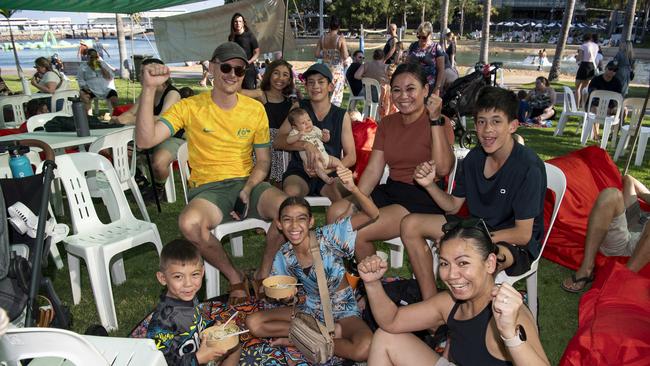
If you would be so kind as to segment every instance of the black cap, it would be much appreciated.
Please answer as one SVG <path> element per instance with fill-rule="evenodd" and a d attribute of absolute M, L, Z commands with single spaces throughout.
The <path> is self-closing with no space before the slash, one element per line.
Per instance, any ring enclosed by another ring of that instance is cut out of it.
<path fill-rule="evenodd" d="M 248 59 L 244 50 L 237 43 L 231 42 L 225 42 L 218 46 L 214 51 L 210 60 L 213 61 L 217 58 L 220 62 L 224 62 L 233 59 L 238 58 L 242 60 L 246 63 L 248 63 Z"/>
<path fill-rule="evenodd" d="M 607 62 L 606 68 L 615 71 L 617 71 L 619 66 L 618 67 L 618 62 L 614 60 Z"/>
<path fill-rule="evenodd" d="M 321 63 L 317 63 L 310 66 L 303 74 L 303 78 L 304 76 L 305 80 L 311 75 L 316 74 L 320 74 L 329 80 L 330 84 L 332 82 L 333 78 L 333 76 L 329 68 L 325 65 Z"/>

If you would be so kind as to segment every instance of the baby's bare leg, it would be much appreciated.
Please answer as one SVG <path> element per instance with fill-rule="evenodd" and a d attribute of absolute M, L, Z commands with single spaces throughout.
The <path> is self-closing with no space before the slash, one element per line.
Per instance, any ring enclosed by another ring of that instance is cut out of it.
<path fill-rule="evenodd" d="M 323 180 L 326 184 L 331 184 L 335 182 L 335 178 L 330 177 L 327 172 L 325 164 L 323 164 L 322 160 L 321 161 L 320 158 L 315 166 L 316 173 L 319 178 Z"/>
<path fill-rule="evenodd" d="M 327 165 L 325 166 L 328 168 L 336 168 L 343 165 L 341 161 L 341 160 L 334 156 L 328 155 L 328 161 L 326 161 Z"/>

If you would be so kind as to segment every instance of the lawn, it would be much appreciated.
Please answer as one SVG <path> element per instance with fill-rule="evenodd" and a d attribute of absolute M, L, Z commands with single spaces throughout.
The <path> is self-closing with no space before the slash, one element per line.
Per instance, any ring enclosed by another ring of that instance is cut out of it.
<path fill-rule="evenodd" d="M 542 342 L 552 364 L 557 364 L 569 340 L 577 328 L 579 295 L 566 293 L 558 287 L 563 278 L 570 275 L 571 271 L 552 262 L 542 259 L 539 268 L 538 284 L 539 298 L 539 323 Z M 125 336 L 156 304 L 161 288 L 154 277 L 158 262 L 153 245 L 139 247 L 128 252 L 124 255 L 127 280 L 125 284 L 113 288 L 120 329 L 111 335 Z M 45 272 L 53 281 L 58 294 L 71 308 L 74 318 L 73 331 L 82 332 L 91 324 L 99 322 L 92 293 L 86 272 L 82 274 L 82 296 L 81 303 L 73 306 L 67 269 L 57 271 L 51 262 Z M 518 132 L 525 138 L 526 144 L 535 150 L 543 160 L 562 155 L 580 148 L 575 120 L 567 124 L 563 137 L 553 137 L 553 128 L 540 129 L 520 128 Z M 154 205 L 149 206 L 150 217 L 158 226 L 163 242 L 167 242 L 179 236 L 177 217 L 183 206 L 182 193 L 177 180 L 179 199 L 175 204 L 162 203 L 162 213 L 158 213 Z M 263 249 L 263 236 L 248 232 L 245 236 L 245 257 L 233 259 L 239 268 L 252 269 L 257 265 Z M 650 171 L 647 160 L 642 167 L 631 166 L 630 173 L 646 184 L 650 183 Z M 129 91 L 127 96 L 127 81 L 116 80 L 121 103 L 130 102 L 134 91 Z M 190 86 L 196 91 L 207 90 L 199 87 L 196 79 L 185 79 L 180 78 L 175 80 L 177 87 Z M 407 260 L 401 270 L 390 270 L 389 275 L 410 276 L 410 270 Z M 6 77 L 11 90 L 19 90 L 20 86 L 15 77 Z M 317 208 L 316 215 L 318 222 L 322 223 L 324 219 L 324 212 L 322 208 Z M 640 88 L 632 88 L 635 97 L 645 95 L 645 91 Z M 617 163 L 621 171 L 624 166 L 624 160 L 620 159 Z M 139 215 L 137 207 L 133 205 L 133 212 Z M 227 286 L 227 282 L 222 277 L 222 286 Z M 139 85 L 135 86 L 135 92 L 139 92 Z M 612 147 L 608 151 L 613 155 Z"/>

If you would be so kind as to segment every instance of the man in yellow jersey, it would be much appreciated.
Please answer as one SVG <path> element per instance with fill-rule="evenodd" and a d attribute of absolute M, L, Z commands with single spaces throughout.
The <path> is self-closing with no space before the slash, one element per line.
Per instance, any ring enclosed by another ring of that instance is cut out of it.
<path fill-rule="evenodd" d="M 233 209 L 238 198 L 248 207 L 248 216 L 269 220 L 276 218 L 280 204 L 287 197 L 284 193 L 264 181 L 270 169 L 270 140 L 267 116 L 261 103 L 238 93 L 247 67 L 246 54 L 240 46 L 232 42 L 226 42 L 215 48 L 208 67 L 214 76 L 214 87 L 210 93 L 203 93 L 176 103 L 155 121 L 152 113 L 155 89 L 170 77 L 170 69 L 164 65 L 150 64 L 143 68 L 142 87 L 136 125 L 136 139 L 138 147 L 149 148 L 160 143 L 181 129 L 185 129 L 188 143 L 189 163 L 192 168 L 190 180 L 190 201 L 179 217 L 179 226 L 183 235 L 199 249 L 204 259 L 220 270 L 230 282 L 230 300 L 234 303 L 245 301 L 248 290 L 247 281 L 243 273 L 234 267 L 220 243 L 210 232 L 217 225 L 232 218 L 239 219 Z M 262 263 L 257 275 L 260 279 L 268 276 L 274 256 L 283 240 L 282 235 L 273 224 L 267 235 L 267 243 Z M 256 158 L 255 165 L 251 157 L 254 150 Z"/>

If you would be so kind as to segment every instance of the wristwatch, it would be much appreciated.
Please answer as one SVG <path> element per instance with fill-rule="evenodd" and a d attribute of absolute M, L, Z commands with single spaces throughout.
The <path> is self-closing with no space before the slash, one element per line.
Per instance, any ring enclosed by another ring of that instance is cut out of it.
<path fill-rule="evenodd" d="M 430 125 L 433 126 L 444 126 L 445 124 L 445 119 L 441 117 L 439 117 L 439 118 L 431 120 L 430 121 Z"/>
<path fill-rule="evenodd" d="M 500 336 L 501 338 L 504 342 L 505 346 L 510 348 L 517 347 L 526 342 L 527 339 L 524 327 L 522 325 L 518 324 L 515 329 L 516 333 L 514 337 L 510 338 L 504 338 L 501 334 Z"/>

